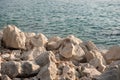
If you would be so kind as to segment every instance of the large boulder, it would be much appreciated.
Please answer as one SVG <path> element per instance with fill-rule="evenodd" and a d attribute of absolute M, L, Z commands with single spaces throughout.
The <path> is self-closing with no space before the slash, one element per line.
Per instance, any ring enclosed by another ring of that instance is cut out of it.
<path fill-rule="evenodd" d="M 85 76 L 91 78 L 92 79 L 97 77 L 102 74 L 100 73 L 102 72 L 100 72 L 93 66 L 88 63 L 80 63 L 78 67 L 78 71 L 79 71 L 81 77 L 84 77 L 82 76 L 86 77 Z M 84 79 L 83 78 L 83 80 L 84 80 Z M 85 78 L 85 80 L 86 80 L 86 79 Z"/>
<path fill-rule="evenodd" d="M 116 61 L 113 61 L 111 64 L 110 63 L 108 67 L 114 67 L 115 65 L 119 65 L 120 64 L 120 60 Z"/>
<path fill-rule="evenodd" d="M 52 61 L 52 62 L 56 62 L 56 59 L 54 53 L 50 51 L 47 51 L 42 53 L 37 57 L 35 59 L 36 63 L 42 67 L 44 66 Z"/>
<path fill-rule="evenodd" d="M 17 76 L 21 73 L 21 67 L 19 66 L 21 66 L 19 62 L 11 61 L 9 62 L 5 62 L 1 63 L 1 72 L 3 75 L 7 75 L 11 78 L 13 78 Z"/>
<path fill-rule="evenodd" d="M 56 50 L 60 47 L 62 40 L 60 37 L 56 36 L 57 37 L 53 37 L 49 39 L 47 44 L 46 45 L 46 49 L 49 50 Z"/>
<path fill-rule="evenodd" d="M 120 80 L 120 65 L 116 65 L 113 67 L 111 67 L 98 77 L 94 80 Z"/>
<path fill-rule="evenodd" d="M 23 61 L 19 62 L 13 61 L 7 61 L 9 62 L 5 62 L 1 63 L 1 72 L 3 75 L 7 75 L 11 78 L 20 77 L 24 77 L 34 75 L 38 73 L 40 69 L 40 66 L 35 63 L 36 62 L 30 61 Z"/>
<path fill-rule="evenodd" d="M 64 57 L 67 58 L 76 57 L 74 58 L 79 59 L 85 55 L 84 51 L 83 50 L 78 44 L 75 40 L 74 43 L 72 38 L 72 40 L 68 38 L 67 38 L 63 40 L 60 48 L 59 49 L 60 54 Z"/>
<path fill-rule="evenodd" d="M 21 74 L 19 74 L 19 76 L 23 76 L 24 77 L 28 76 L 37 75 L 40 70 L 40 66 L 38 65 L 33 61 L 22 61 L 21 64 Z"/>
<path fill-rule="evenodd" d="M 107 53 L 106 52 L 104 56 L 108 64 L 109 64 L 113 61 L 120 60 L 120 47 L 118 46 L 114 46 L 110 48 Z"/>
<path fill-rule="evenodd" d="M 75 55 L 74 51 L 75 47 L 74 46 L 70 41 L 69 39 L 65 39 L 61 46 L 59 50 L 61 55 L 66 58 L 71 58 L 74 53 Z"/>
<path fill-rule="evenodd" d="M 87 52 L 86 57 L 90 64 L 94 66 L 98 71 L 103 72 L 105 70 L 106 66 L 106 62 L 103 57 L 101 53 L 96 50 L 92 50 L 94 51 L 90 51 L 90 53 L 88 53 Z"/>
<path fill-rule="evenodd" d="M 48 52 L 41 53 L 36 59 L 36 63 L 40 65 L 41 67 L 41 69 L 37 76 L 38 79 L 43 80 L 54 80 L 56 77 L 57 71 L 57 67 L 55 63 L 56 63 L 55 55 L 50 51 L 46 51 Z M 47 77 L 46 78 L 46 76 L 47 76 Z"/>
<path fill-rule="evenodd" d="M 21 49 L 25 49 L 25 44 L 26 38 L 24 33 L 19 29 L 15 26 L 13 25 L 9 25 L 4 29 L 3 34 L 3 41 L 5 46 L 9 48 Z"/>
<path fill-rule="evenodd" d="M 55 63 L 51 61 L 43 67 L 41 69 L 37 76 L 38 79 L 43 80 L 55 80 L 56 79 L 57 71 L 57 67 Z"/>
<path fill-rule="evenodd" d="M 82 43 L 83 41 L 82 40 L 78 38 L 73 35 L 69 35 L 68 37 L 67 35 L 67 39 L 70 39 L 72 43 L 76 45 L 77 44 L 78 45 Z"/>
<path fill-rule="evenodd" d="M 32 37 L 31 39 L 31 43 L 33 46 L 34 47 L 44 47 L 48 41 L 47 37 L 41 33 L 37 35 Z"/>

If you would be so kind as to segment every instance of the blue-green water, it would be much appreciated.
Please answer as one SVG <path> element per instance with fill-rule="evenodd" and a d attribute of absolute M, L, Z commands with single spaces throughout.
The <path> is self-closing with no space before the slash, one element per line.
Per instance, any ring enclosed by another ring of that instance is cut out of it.
<path fill-rule="evenodd" d="M 29 32 L 34 32 L 38 33 L 40 32 L 48 36 L 54 36 L 58 35 L 59 36 L 64 37 L 70 34 L 73 34 L 83 40 L 91 40 L 95 42 L 98 46 L 103 45 L 103 46 L 118 45 L 120 44 L 120 0 L 0 0 L 0 28 L 2 29 L 5 25 L 9 24 L 13 24 L 17 26 L 24 31 Z"/>

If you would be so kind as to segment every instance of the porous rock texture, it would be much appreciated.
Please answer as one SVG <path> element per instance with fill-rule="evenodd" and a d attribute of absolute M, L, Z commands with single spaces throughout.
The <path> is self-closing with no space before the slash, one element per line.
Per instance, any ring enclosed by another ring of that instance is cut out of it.
<path fill-rule="evenodd" d="M 97 47 L 92 41 L 83 41 L 73 35 L 70 35 L 64 38 L 61 38 L 57 36 L 55 36 L 48 38 L 43 34 L 42 33 L 36 34 L 35 33 L 23 32 L 18 28 L 14 25 L 9 25 L 2 31 L 0 31 L 0 80 L 120 80 L 120 52 L 120 47 L 118 46 L 111 47 L 110 49 L 105 52 L 101 52 Z"/>

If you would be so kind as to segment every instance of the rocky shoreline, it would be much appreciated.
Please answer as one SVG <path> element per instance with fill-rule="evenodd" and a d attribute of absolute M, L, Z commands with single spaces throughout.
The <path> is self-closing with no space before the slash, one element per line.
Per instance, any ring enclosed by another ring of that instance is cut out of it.
<path fill-rule="evenodd" d="M 8 25 L 4 30 L 0 32 L 0 80 L 120 80 L 120 47 L 118 46 L 114 46 L 104 52 L 101 52 L 92 41 L 88 41 L 86 42 L 78 38 L 73 35 L 70 35 L 64 38 L 61 38 L 57 36 L 49 38 L 49 39 L 44 35 L 41 32 L 40 34 L 30 33 L 23 32 L 15 26 L 13 25 Z"/>

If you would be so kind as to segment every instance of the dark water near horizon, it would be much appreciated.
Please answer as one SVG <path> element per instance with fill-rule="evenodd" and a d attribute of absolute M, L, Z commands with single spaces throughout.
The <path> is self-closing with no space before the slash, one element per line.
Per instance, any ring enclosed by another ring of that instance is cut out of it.
<path fill-rule="evenodd" d="M 64 37 L 68 35 L 72 34 L 78 37 L 83 40 L 87 40 L 85 41 L 91 40 L 96 44 L 101 47 L 105 46 L 106 47 L 113 45 L 120 45 L 120 0 L 0 0 L 0 29 L 3 29 L 3 27 L 9 24 L 13 24 L 17 26 L 24 31 L 29 32 L 42 33 L 49 37 L 52 36 L 59 36 Z"/>

